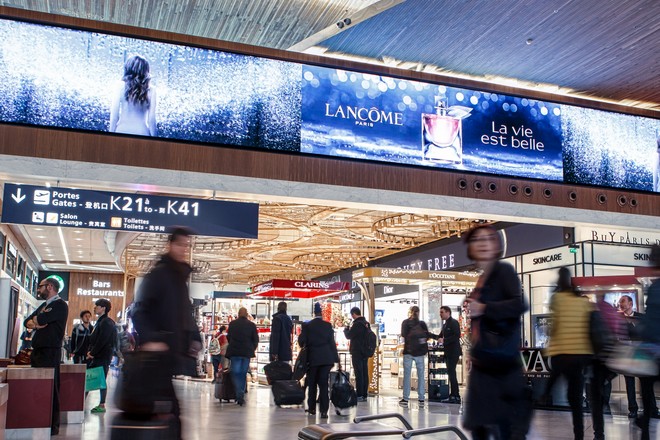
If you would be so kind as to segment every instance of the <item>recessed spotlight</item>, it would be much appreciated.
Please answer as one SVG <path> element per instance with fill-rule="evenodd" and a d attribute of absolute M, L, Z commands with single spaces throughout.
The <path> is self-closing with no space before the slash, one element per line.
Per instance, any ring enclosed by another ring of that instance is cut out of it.
<path fill-rule="evenodd" d="M 45 242 L 42 242 L 41 245 L 46 246 L 50 245 L 49 244 Z"/>
<path fill-rule="evenodd" d="M 45 229 L 41 228 L 34 228 L 35 231 L 42 231 Z"/>
<path fill-rule="evenodd" d="M 37 238 L 42 239 L 48 238 L 44 235 L 40 235 L 38 236 L 37 237 Z"/>
<path fill-rule="evenodd" d="M 81 241 L 84 239 L 82 238 L 75 238 L 76 241 Z"/>
<path fill-rule="evenodd" d="M 83 233 L 83 231 L 79 230 L 75 230 L 74 233 L 79 234 Z"/>

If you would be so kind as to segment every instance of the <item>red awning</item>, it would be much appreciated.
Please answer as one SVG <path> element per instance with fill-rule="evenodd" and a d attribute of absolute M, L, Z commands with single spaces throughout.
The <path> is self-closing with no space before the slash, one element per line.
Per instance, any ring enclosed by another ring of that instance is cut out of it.
<path fill-rule="evenodd" d="M 285 299 L 289 298 L 304 299 L 312 299 L 320 297 L 332 295 L 350 289 L 350 283 L 346 282 L 335 282 L 307 280 L 288 280 L 274 279 L 267 282 L 262 283 L 252 287 L 252 292 L 248 296 L 254 298 L 272 298 Z"/>

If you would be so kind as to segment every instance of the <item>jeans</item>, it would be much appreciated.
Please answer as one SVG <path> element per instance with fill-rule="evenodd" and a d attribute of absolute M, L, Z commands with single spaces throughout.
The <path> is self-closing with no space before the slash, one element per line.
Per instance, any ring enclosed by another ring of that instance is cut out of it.
<path fill-rule="evenodd" d="M 423 401 L 425 400 L 425 385 L 426 379 L 424 362 L 426 357 L 425 355 L 419 356 L 413 356 L 409 354 L 404 354 L 403 361 L 404 372 L 403 389 L 403 399 L 409 400 L 411 387 L 411 383 L 412 363 L 415 362 L 417 372 L 418 384 L 418 400 Z"/>
<path fill-rule="evenodd" d="M 249 367 L 250 358 L 244 357 L 232 357 L 230 370 L 235 388 L 237 402 L 241 403 L 244 402 L 244 398 L 246 386 L 246 377 Z"/>
<path fill-rule="evenodd" d="M 217 380 L 219 376 L 219 368 L 221 368 L 223 355 L 212 355 L 211 358 L 212 363 L 213 367 L 213 380 Z"/>
<path fill-rule="evenodd" d="M 352 361 L 356 382 L 356 393 L 358 397 L 362 397 L 366 398 L 368 396 L 369 378 L 368 364 L 369 358 L 365 357 L 357 356 L 353 356 Z"/>

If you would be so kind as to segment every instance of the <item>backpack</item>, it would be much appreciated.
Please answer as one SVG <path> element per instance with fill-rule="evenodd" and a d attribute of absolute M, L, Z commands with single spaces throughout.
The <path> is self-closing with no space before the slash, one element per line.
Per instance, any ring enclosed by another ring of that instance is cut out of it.
<path fill-rule="evenodd" d="M 214 355 L 222 354 L 221 353 L 221 347 L 220 345 L 219 338 L 212 338 L 209 344 L 209 349 L 208 347 L 209 354 Z"/>
<path fill-rule="evenodd" d="M 409 352 L 413 356 L 420 356 L 425 355 L 428 351 L 428 333 L 421 325 L 422 321 L 419 321 L 410 329 L 406 338 L 405 344 Z"/>
<path fill-rule="evenodd" d="M 374 356 L 377 346 L 377 337 L 371 328 L 369 324 L 366 324 L 366 335 L 365 342 L 366 340 L 365 351 L 365 356 L 369 358 Z"/>

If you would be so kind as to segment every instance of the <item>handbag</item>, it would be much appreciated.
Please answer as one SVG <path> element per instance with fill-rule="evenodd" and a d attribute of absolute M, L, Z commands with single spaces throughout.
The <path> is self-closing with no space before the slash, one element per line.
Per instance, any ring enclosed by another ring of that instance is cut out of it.
<path fill-rule="evenodd" d="M 106 389 L 107 387 L 104 368 L 101 366 L 97 367 L 91 368 L 86 369 L 85 392 L 87 392 L 95 390 Z"/>
<path fill-rule="evenodd" d="M 266 376 L 268 384 L 272 385 L 273 382 L 283 380 L 292 380 L 292 371 L 291 367 L 288 363 L 281 361 L 274 361 L 264 366 L 264 372 Z"/>
<path fill-rule="evenodd" d="M 30 365 L 31 363 L 31 359 L 32 349 L 22 349 L 15 355 L 14 360 L 15 365 Z"/>
<path fill-rule="evenodd" d="M 308 355 L 306 346 L 303 346 L 299 352 L 296 361 L 294 365 L 293 375 L 293 379 L 298 381 L 302 379 L 306 374 L 309 368 L 308 359 Z"/>
<path fill-rule="evenodd" d="M 647 349 L 642 342 L 636 342 L 618 344 L 613 350 L 611 355 L 605 361 L 605 365 L 612 371 L 626 376 L 645 377 L 652 377 L 657 376 L 659 371 L 657 362 L 654 353 Z"/>

